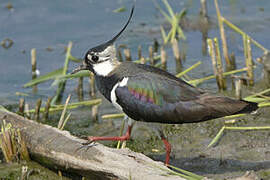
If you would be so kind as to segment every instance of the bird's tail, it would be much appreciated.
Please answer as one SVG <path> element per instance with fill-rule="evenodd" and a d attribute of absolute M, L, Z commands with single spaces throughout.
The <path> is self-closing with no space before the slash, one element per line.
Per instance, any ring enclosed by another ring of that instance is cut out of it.
<path fill-rule="evenodd" d="M 240 100 L 243 102 L 247 103 L 247 104 L 244 108 L 234 114 L 245 113 L 250 113 L 256 111 L 259 107 L 258 108 L 258 103 L 246 101 L 244 100 Z"/>

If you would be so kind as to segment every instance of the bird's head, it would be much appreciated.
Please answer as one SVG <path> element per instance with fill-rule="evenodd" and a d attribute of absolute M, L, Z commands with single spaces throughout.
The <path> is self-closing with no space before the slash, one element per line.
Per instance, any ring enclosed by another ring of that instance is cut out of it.
<path fill-rule="evenodd" d="M 72 74 L 76 73 L 82 70 L 88 70 L 92 72 L 97 75 L 106 76 L 120 64 L 121 63 L 116 60 L 116 51 L 114 45 L 115 40 L 117 39 L 126 28 L 128 25 L 132 17 L 134 9 L 133 5 L 128 21 L 127 22 L 120 32 L 116 35 L 110 40 L 105 43 L 102 44 L 92 48 L 88 50 L 84 58 L 83 64 L 79 66 L 79 67 L 72 71 Z"/>

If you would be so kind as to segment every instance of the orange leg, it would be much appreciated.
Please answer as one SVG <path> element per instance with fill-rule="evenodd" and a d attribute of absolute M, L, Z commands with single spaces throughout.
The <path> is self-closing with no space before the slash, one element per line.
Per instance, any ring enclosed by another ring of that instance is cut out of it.
<path fill-rule="evenodd" d="M 165 137 L 162 137 L 162 140 L 165 146 L 166 152 L 166 154 L 165 165 L 169 165 L 170 156 L 171 150 L 171 145 L 170 144 Z"/>
<path fill-rule="evenodd" d="M 126 134 L 122 136 L 105 137 L 101 137 L 91 136 L 87 137 L 90 142 L 99 141 L 107 141 L 105 140 L 114 141 L 122 141 L 129 140 L 130 138 L 131 132 L 133 125 L 128 125 L 128 128 Z"/>

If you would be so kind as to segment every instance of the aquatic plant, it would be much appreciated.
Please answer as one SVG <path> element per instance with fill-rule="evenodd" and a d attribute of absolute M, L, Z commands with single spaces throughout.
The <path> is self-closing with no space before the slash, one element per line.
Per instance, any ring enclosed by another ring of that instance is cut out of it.
<path fill-rule="evenodd" d="M 183 9 L 181 12 L 177 13 L 174 12 L 167 0 L 162 0 L 162 1 L 166 7 L 168 12 L 168 14 L 164 11 L 162 9 L 154 0 L 156 6 L 169 23 L 170 23 L 171 27 L 171 28 L 168 34 L 166 35 L 165 31 L 162 25 L 160 26 L 162 37 L 165 45 L 166 44 L 170 41 L 172 42 L 175 38 L 177 38 L 185 40 L 186 38 L 181 27 L 180 27 L 179 23 L 186 13 L 186 9 Z"/>

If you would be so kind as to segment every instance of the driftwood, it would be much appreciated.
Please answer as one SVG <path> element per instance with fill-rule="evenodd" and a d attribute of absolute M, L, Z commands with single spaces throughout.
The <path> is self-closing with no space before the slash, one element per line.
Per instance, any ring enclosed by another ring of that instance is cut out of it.
<path fill-rule="evenodd" d="M 8 123 L 12 123 L 12 127 L 20 129 L 21 133 L 25 140 L 32 160 L 36 161 L 43 165 L 52 169 L 64 171 L 80 176 L 87 177 L 93 179 L 130 179 L 134 180 L 137 179 L 141 180 L 146 179 L 164 180 L 169 179 L 183 179 L 178 176 L 169 175 L 168 171 L 160 169 L 161 168 L 167 169 L 162 162 L 156 162 L 142 154 L 134 152 L 128 149 L 116 149 L 110 148 L 98 143 L 87 150 L 83 149 L 76 151 L 85 140 L 73 136 L 68 132 L 59 130 L 59 129 L 30 120 L 10 112 L 0 111 L 0 121 L 4 120 Z"/>

